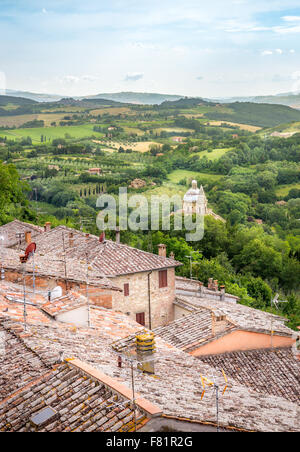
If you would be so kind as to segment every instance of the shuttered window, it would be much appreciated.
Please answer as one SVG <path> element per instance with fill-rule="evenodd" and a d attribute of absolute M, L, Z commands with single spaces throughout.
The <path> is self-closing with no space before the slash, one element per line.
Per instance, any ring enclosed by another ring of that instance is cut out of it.
<path fill-rule="evenodd" d="M 167 270 L 161 270 L 163 271 L 159 271 L 159 288 L 163 288 L 168 286 Z"/>
<path fill-rule="evenodd" d="M 124 296 L 129 296 L 129 283 L 125 283 L 124 286 Z"/>
<path fill-rule="evenodd" d="M 136 322 L 142 325 L 143 326 L 145 326 L 145 314 L 144 312 L 142 313 L 137 313 L 136 316 Z"/>

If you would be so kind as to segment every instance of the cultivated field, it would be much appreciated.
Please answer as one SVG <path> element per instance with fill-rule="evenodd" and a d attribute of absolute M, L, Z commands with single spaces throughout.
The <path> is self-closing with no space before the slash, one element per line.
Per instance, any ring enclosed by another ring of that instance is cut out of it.
<path fill-rule="evenodd" d="M 0 131 L 0 136 L 15 140 L 30 137 L 35 144 L 40 143 L 42 134 L 48 143 L 54 139 L 60 138 L 73 139 L 78 139 L 95 136 L 96 137 L 103 137 L 103 133 L 93 131 L 94 124 L 86 124 L 78 126 L 52 127 L 28 128 Z"/>
<path fill-rule="evenodd" d="M 189 179 L 191 180 L 194 178 L 201 179 L 201 183 L 203 180 L 203 183 L 208 183 L 215 182 L 221 179 L 223 177 L 220 175 L 212 174 L 197 172 L 186 170 L 176 170 L 174 171 L 168 175 L 168 179 L 173 183 L 178 184 L 181 180 L 185 179 Z"/>
<path fill-rule="evenodd" d="M 261 127 L 250 125 L 236 123 L 225 121 L 208 121 L 207 125 L 214 126 L 221 126 L 224 124 L 226 124 L 231 126 L 240 128 L 241 130 L 245 130 L 251 132 L 256 132 L 262 129 L 262 127 Z"/>

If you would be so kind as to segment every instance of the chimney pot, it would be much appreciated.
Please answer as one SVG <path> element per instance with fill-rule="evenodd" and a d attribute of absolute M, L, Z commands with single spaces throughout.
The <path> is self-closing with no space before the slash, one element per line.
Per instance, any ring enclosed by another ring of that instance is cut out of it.
<path fill-rule="evenodd" d="M 44 226 L 44 232 L 48 232 L 51 231 L 51 222 L 46 222 Z"/>
<path fill-rule="evenodd" d="M 27 231 L 26 233 L 25 231 L 25 240 L 28 246 L 30 244 L 32 240 L 31 239 L 31 231 Z"/>
<path fill-rule="evenodd" d="M 73 232 L 70 232 L 69 235 L 69 246 L 72 247 L 74 246 L 74 236 Z"/>
<path fill-rule="evenodd" d="M 166 248 L 167 248 L 165 244 L 159 244 L 158 247 L 159 252 L 159 256 L 164 257 L 166 257 Z"/>
<path fill-rule="evenodd" d="M 213 283 L 213 287 L 215 291 L 218 291 L 218 280 L 214 280 Z"/>

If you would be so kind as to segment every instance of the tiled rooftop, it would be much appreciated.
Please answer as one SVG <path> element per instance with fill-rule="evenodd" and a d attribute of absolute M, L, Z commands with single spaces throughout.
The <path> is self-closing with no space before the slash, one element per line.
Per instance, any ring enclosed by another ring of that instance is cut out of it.
<path fill-rule="evenodd" d="M 87 305 L 87 301 L 86 297 L 74 292 L 68 292 L 66 295 L 56 298 L 53 300 L 48 301 L 41 306 L 42 311 L 46 312 L 48 314 L 53 317 L 55 317 L 60 314 L 71 311 L 72 310 Z"/>
<path fill-rule="evenodd" d="M 58 254 L 47 255 L 43 255 L 36 252 L 34 259 L 35 269 L 36 276 L 40 276 L 64 279 L 81 283 L 85 283 L 87 279 L 86 276 L 86 262 L 84 260 L 79 260 L 78 257 L 70 258 L 66 258 L 66 266 L 62 255 Z M 22 252 L 12 249 L 1 249 L 1 261 L 4 268 L 5 269 L 22 273 L 22 266 L 20 262 L 20 256 Z M 96 269 L 89 266 L 89 285 L 96 285 L 100 287 L 115 290 L 120 290 L 107 278 L 100 272 Z M 33 270 L 33 258 L 29 259 L 25 265 L 25 270 L 26 274 L 32 274 Z"/>
<path fill-rule="evenodd" d="M 284 336 L 292 336 L 295 332 L 283 324 L 287 319 L 237 303 L 231 303 L 212 300 L 206 298 L 192 297 L 185 297 L 179 296 L 175 301 L 175 305 L 178 301 L 181 307 L 186 306 L 190 309 L 191 308 L 197 309 L 205 308 L 213 311 L 216 310 L 226 315 L 227 319 L 237 327 L 245 330 L 258 332 L 269 333 L 271 332 L 271 319 L 273 319 L 272 329 L 276 334 Z"/>
<path fill-rule="evenodd" d="M 24 318 L 24 294 L 22 286 L 4 281 L 0 282 L 0 316 L 6 317 L 18 321 L 23 322 Z M 44 303 L 44 297 L 37 293 L 34 297 L 33 292 L 26 292 L 26 306 L 27 322 L 32 324 L 43 323 L 50 323 L 51 321 L 39 308 L 39 304 Z"/>
<path fill-rule="evenodd" d="M 163 257 L 137 249 L 121 243 L 117 243 L 109 240 L 100 243 L 98 237 L 86 234 L 82 232 L 62 226 L 59 226 L 36 237 L 35 243 L 37 244 L 37 254 L 47 256 L 48 260 L 55 260 L 65 252 L 67 261 L 74 265 L 80 260 L 85 261 L 87 256 L 90 264 L 98 275 L 114 276 L 139 272 L 146 271 L 153 269 L 159 269 L 178 266 L 182 264 L 172 259 Z"/>
<path fill-rule="evenodd" d="M 49 371 L 21 391 L 13 395 L 4 403 L 0 404 L 0 431 L 5 432 L 11 431 L 18 432 L 32 432 L 36 431 L 45 432 L 120 432 L 133 431 L 135 426 L 133 410 L 130 401 L 119 395 L 96 378 L 92 378 L 77 367 L 72 366 L 72 363 L 62 363 Z M 31 424 L 30 419 L 46 407 L 50 407 L 54 412 L 54 417 L 38 426 Z M 146 415 L 137 409 L 137 428 L 141 427 L 147 420 Z"/>
<path fill-rule="evenodd" d="M 135 386 L 141 397 L 158 406 L 166 415 L 198 421 L 215 423 L 216 419 L 214 390 L 209 388 L 201 401 L 202 388 L 200 374 L 214 379 L 221 389 L 225 384 L 221 372 L 209 365 L 169 344 L 157 336 L 156 341 L 155 368 L 155 375 L 142 374 L 135 369 Z M 131 377 L 130 366 L 124 361 L 121 369 L 117 364 L 118 353 L 112 349 L 112 343 L 117 340 L 125 342 L 126 325 L 117 335 L 111 335 L 109 329 L 102 335 L 103 327 L 88 328 L 75 328 L 70 326 L 57 323 L 49 325 L 38 325 L 30 326 L 30 333 L 23 337 L 25 345 L 34 350 L 49 367 L 57 361 L 59 353 L 63 351 L 66 357 L 74 357 L 88 364 L 130 387 Z M 298 405 L 280 396 L 257 392 L 231 377 L 225 395 L 220 398 L 220 426 L 232 426 L 243 429 L 261 431 L 296 431 L 300 428 L 298 412 Z M 5 328 L 10 330 L 15 328 L 15 323 L 5 320 Z M 132 334 L 133 324 L 127 333 Z"/>
<path fill-rule="evenodd" d="M 56 277 L 67 274 L 68 279 L 82 281 L 86 280 L 86 262 L 89 261 L 89 277 L 90 283 L 97 284 L 107 285 L 111 284 L 106 277 L 112 277 L 121 275 L 175 267 L 182 265 L 180 262 L 131 247 L 127 245 L 107 240 L 100 244 L 99 238 L 64 226 L 59 226 L 47 232 L 41 232 L 41 228 L 33 226 L 37 229 L 32 237 L 37 246 L 35 257 L 35 263 L 37 267 L 37 272 L 42 275 L 50 275 Z M 23 241 L 21 245 L 15 244 L 15 249 L 10 248 L 16 230 L 26 231 L 29 227 L 17 221 L 3 226 L 3 233 L 10 230 L 11 241 L 5 241 L 1 259 L 5 268 L 21 268 L 20 264 L 19 255 L 23 253 L 27 245 Z M 32 262 L 27 262 L 26 267 L 28 273 L 32 271 Z"/>
<path fill-rule="evenodd" d="M 188 352 L 201 345 L 208 340 L 216 338 L 216 334 L 218 331 L 213 332 L 212 321 L 212 314 L 210 310 L 205 309 L 201 309 L 193 313 L 180 318 L 163 327 L 156 328 L 154 332 L 168 343 Z M 226 321 L 222 329 L 222 334 L 228 333 L 234 329 L 234 327 L 230 322 Z"/>
<path fill-rule="evenodd" d="M 299 403 L 300 397 L 300 362 L 296 357 L 291 348 L 277 348 L 266 350 L 240 351 L 210 356 L 200 356 L 199 359 L 203 362 L 208 364 L 220 370 L 223 368 L 228 377 L 234 378 L 238 382 L 256 391 L 263 393 L 281 397 L 292 402 Z"/>
<path fill-rule="evenodd" d="M 0 402 L 10 395 L 12 393 L 22 388 L 31 381 L 41 376 L 47 371 L 47 367 L 36 353 L 26 346 L 21 338 L 16 334 L 4 328 L 0 325 Z"/>
<path fill-rule="evenodd" d="M 197 296 L 214 300 L 219 301 L 222 294 L 220 290 L 215 290 L 209 289 L 202 285 L 202 291 L 200 296 L 200 284 L 202 284 L 200 281 L 182 277 L 176 276 L 175 281 L 176 290 L 176 294 L 180 297 L 181 296 Z M 225 301 L 235 303 L 240 299 L 238 297 L 231 294 L 225 293 Z"/>
<path fill-rule="evenodd" d="M 0 226 L 0 234 L 3 238 L 0 243 L 0 246 L 6 247 L 10 248 L 15 246 L 20 247 L 26 247 L 25 238 L 25 232 L 31 231 L 31 238 L 36 238 L 43 232 L 43 228 L 32 224 L 23 222 L 16 219 L 13 221 L 4 225 Z M 20 238 L 15 234 L 21 234 Z"/>

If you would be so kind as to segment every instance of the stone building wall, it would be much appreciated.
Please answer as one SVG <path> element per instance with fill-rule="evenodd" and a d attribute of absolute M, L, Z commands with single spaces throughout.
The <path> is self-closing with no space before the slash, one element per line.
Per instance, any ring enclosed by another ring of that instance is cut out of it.
<path fill-rule="evenodd" d="M 124 293 L 113 293 L 112 309 L 115 311 L 120 311 L 124 313 L 129 313 L 129 317 L 136 321 L 136 314 L 145 313 L 145 326 L 149 328 L 149 309 L 148 286 L 148 271 L 139 273 L 121 276 L 111 279 L 112 283 L 124 290 L 124 284 L 129 283 L 129 296 L 125 296 Z M 163 288 L 159 288 L 159 271 L 153 271 L 150 275 L 150 288 L 151 310 L 151 325 L 152 329 L 166 324 L 174 320 L 174 309 L 173 304 L 175 296 L 175 269 L 171 268 L 167 270 L 168 274 L 168 286 Z"/>

